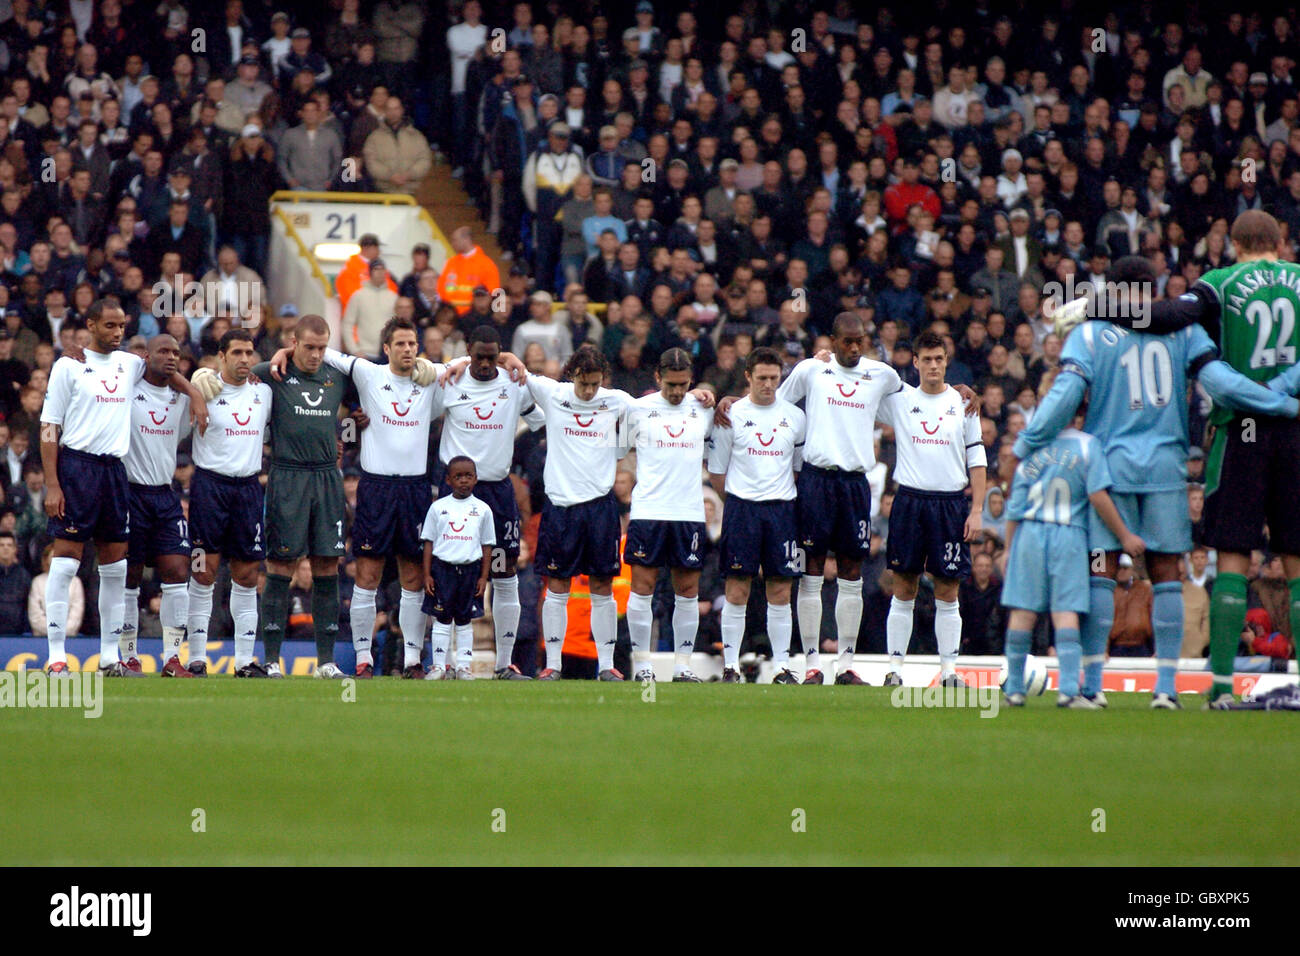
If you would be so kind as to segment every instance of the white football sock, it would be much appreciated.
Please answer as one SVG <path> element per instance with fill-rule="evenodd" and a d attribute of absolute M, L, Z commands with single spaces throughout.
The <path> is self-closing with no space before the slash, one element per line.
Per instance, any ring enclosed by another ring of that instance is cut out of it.
<path fill-rule="evenodd" d="M 45 598 L 47 622 L 48 664 L 66 663 L 65 639 L 70 585 L 80 565 L 79 560 L 71 557 L 53 557 L 47 577 Z"/>
<path fill-rule="evenodd" d="M 690 659 L 693 652 L 699 625 L 699 598 L 675 595 L 672 619 L 674 636 L 675 660 L 674 664 L 676 673 L 689 668 Z"/>
<path fill-rule="evenodd" d="M 138 587 L 124 589 L 124 611 L 122 633 L 119 648 L 121 660 L 127 661 L 137 656 L 137 649 L 139 606 L 138 602 L 140 591 Z M 167 659 L 164 655 L 163 660 L 164 665 Z"/>
<path fill-rule="evenodd" d="M 163 647 L 161 662 L 163 666 L 173 657 L 179 657 L 182 642 L 185 637 L 185 629 L 188 610 L 188 599 L 187 584 L 183 582 L 161 584 L 160 613 L 160 622 L 162 627 Z M 128 599 L 128 605 L 132 602 Z"/>
<path fill-rule="evenodd" d="M 512 659 L 521 612 L 518 590 L 518 575 L 492 579 L 493 598 L 492 608 L 496 645 L 496 661 L 495 670 L 501 670 L 510 666 Z"/>
<path fill-rule="evenodd" d="M 958 601 L 949 602 L 936 599 L 936 612 L 935 625 L 936 637 L 940 658 L 942 676 L 955 675 L 955 666 L 960 645 L 961 631 L 961 621 Z"/>
<path fill-rule="evenodd" d="M 724 667 L 738 669 L 740 652 L 744 637 L 746 614 L 746 605 L 725 601 L 720 616 L 720 627 L 723 644 Z"/>
<path fill-rule="evenodd" d="M 123 598 L 128 564 L 124 558 L 115 562 L 99 565 L 99 585 L 98 606 L 100 618 L 100 668 L 119 662 L 119 643 L 122 634 L 123 612 Z"/>
<path fill-rule="evenodd" d="M 451 645 L 452 623 L 441 623 L 435 619 L 432 624 L 431 632 L 432 650 L 431 667 L 445 666 L 448 649 Z M 405 644 L 406 654 L 405 664 L 409 667 L 419 663 L 420 652 L 422 648 L 422 642 L 415 647 L 413 656 L 412 645 L 408 637 Z"/>
<path fill-rule="evenodd" d="M 372 644 L 376 614 L 376 590 L 363 588 L 357 584 L 353 590 L 349 613 L 353 647 L 355 652 L 357 664 L 373 664 Z"/>
<path fill-rule="evenodd" d="M 780 605 L 769 603 L 767 609 L 767 624 L 768 636 L 772 651 L 773 667 L 780 669 L 788 666 L 790 645 L 793 627 L 793 620 L 789 604 Z"/>
<path fill-rule="evenodd" d="M 653 620 L 652 596 L 631 592 L 628 598 L 626 616 L 632 648 L 632 656 L 634 665 L 648 664 L 649 659 Z"/>
<path fill-rule="evenodd" d="M 430 667 L 446 667 L 447 649 L 451 642 L 451 623 L 441 624 L 433 623 L 433 659 L 429 663 Z M 402 664 L 403 670 L 417 665 L 420 661 L 420 655 L 424 650 L 424 635 L 411 631 L 402 630 L 402 647 L 403 651 Z M 442 631 L 437 631 L 440 626 Z"/>
<path fill-rule="evenodd" d="M 835 612 L 838 638 L 838 657 L 837 668 L 840 673 L 853 668 L 853 660 L 860 628 L 863 607 L 862 588 L 862 580 L 851 581 L 840 578 L 838 582 L 838 589 Z"/>
<path fill-rule="evenodd" d="M 892 598 L 886 624 L 890 671 L 901 676 L 905 657 L 910 641 L 913 625 L 914 599 L 903 601 L 896 596 Z"/>
<path fill-rule="evenodd" d="M 805 656 L 806 670 L 820 669 L 819 641 L 822 616 L 822 600 L 821 595 L 824 579 L 822 575 L 809 575 L 805 574 L 799 580 L 797 596 L 797 612 L 803 650 Z"/>
<path fill-rule="evenodd" d="M 214 584 L 203 584 L 192 578 L 188 585 L 189 604 L 188 617 L 188 642 L 190 662 L 198 661 L 207 662 L 207 641 L 212 612 Z"/>
<path fill-rule="evenodd" d="M 561 668 L 563 647 L 567 626 L 567 612 L 568 594 L 555 592 L 547 588 L 542 609 L 542 622 L 547 668 L 558 672 Z"/>
<path fill-rule="evenodd" d="M 422 653 L 426 632 L 428 628 L 428 619 L 422 609 L 423 592 L 401 589 L 398 612 L 398 622 L 405 641 L 410 634 Z M 442 662 L 435 656 L 431 660 L 431 666 Z"/>
<path fill-rule="evenodd" d="M 603 595 L 592 593 L 591 598 L 591 621 L 592 635 L 596 645 L 599 663 L 599 670 L 604 671 L 613 668 L 617 634 L 617 610 L 612 595 Z"/>
<path fill-rule="evenodd" d="M 457 646 L 457 668 L 472 668 L 473 660 L 473 645 L 474 639 L 472 622 L 467 624 L 455 626 Z"/>
<path fill-rule="evenodd" d="M 247 587 L 231 581 L 230 610 L 233 618 L 235 653 L 234 667 L 237 669 L 254 661 L 259 615 L 257 587 Z"/>

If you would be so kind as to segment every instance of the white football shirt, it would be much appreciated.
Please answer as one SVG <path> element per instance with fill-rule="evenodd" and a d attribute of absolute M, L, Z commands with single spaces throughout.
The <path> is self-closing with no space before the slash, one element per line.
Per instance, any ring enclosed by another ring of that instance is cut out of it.
<path fill-rule="evenodd" d="M 813 358 L 799 362 L 777 391 L 777 398 L 791 403 L 803 398 L 807 422 L 807 438 L 802 460 L 814 466 L 866 473 L 875 466 L 873 439 L 874 423 L 881 400 L 899 388 L 901 381 L 896 371 L 887 364 L 863 357 L 855 366 L 846 368 L 833 359 L 829 363 Z"/>
<path fill-rule="evenodd" d="M 270 418 L 273 394 L 269 384 L 245 382 L 242 386 L 231 385 L 223 381 L 222 391 L 207 403 L 209 422 L 205 434 L 194 434 L 193 457 L 196 466 L 225 477 L 240 478 L 258 474 L 262 468 L 263 446 L 267 440 L 267 426 Z"/>
<path fill-rule="evenodd" d="M 725 488 L 728 495 L 751 501 L 792 500 L 796 497 L 795 473 L 802 464 L 801 455 L 805 439 L 806 421 L 804 413 L 791 403 L 778 398 L 766 406 L 756 405 L 747 396 L 732 404 L 729 414 L 730 428 L 713 428 L 708 467 L 710 474 L 726 475 Z"/>
<path fill-rule="evenodd" d="M 670 404 L 659 391 L 635 400 L 629 408 L 627 418 L 628 432 L 627 445 L 636 449 L 636 483 L 632 491 L 630 520 L 705 521 L 702 471 L 713 414 L 689 393 L 678 406 Z"/>
<path fill-rule="evenodd" d="M 368 473 L 386 476 L 421 476 L 427 474 L 428 443 L 431 424 L 440 412 L 440 389 L 435 385 L 418 387 L 409 376 L 403 377 L 393 373 L 387 364 L 379 365 L 366 359 L 327 349 L 325 360 L 331 367 L 351 377 L 357 388 L 363 410 L 369 417 L 369 426 L 360 433 L 360 467 Z M 445 367 L 435 362 L 437 373 L 441 375 Z"/>
<path fill-rule="evenodd" d="M 547 456 L 543 475 L 546 495 L 554 505 L 566 507 L 604 497 L 612 489 L 618 459 L 626 452 L 626 445 L 620 445 L 626 411 L 633 401 L 627 393 L 601 387 L 591 401 L 584 402 L 577 399 L 573 383 L 560 383 L 540 375 L 529 375 L 526 385 L 545 415 L 547 436 Z"/>
<path fill-rule="evenodd" d="M 66 356 L 58 359 L 52 367 L 40 421 L 61 426 L 60 445 L 89 454 L 125 458 L 131 445 L 131 402 L 135 385 L 144 375 L 145 361 L 130 352 L 118 351 L 107 354 L 86 350 L 84 364 Z"/>
<path fill-rule="evenodd" d="M 461 500 L 450 494 L 436 500 L 429 508 L 421 532 L 421 540 L 433 542 L 432 555 L 445 563 L 457 565 L 478 564 L 482 559 L 484 546 L 495 547 L 496 541 L 491 509 L 473 494 Z"/>
<path fill-rule="evenodd" d="M 961 396 L 950 385 L 938 394 L 928 394 L 918 387 L 904 385 L 901 391 L 887 397 L 880 405 L 880 421 L 895 429 L 897 456 L 894 477 L 898 484 L 926 491 L 961 491 L 968 483 L 968 468 L 986 465 L 985 451 L 982 443 L 978 416 L 966 415 Z"/>
<path fill-rule="evenodd" d="M 128 480 L 133 483 L 152 486 L 169 485 L 174 476 L 178 443 L 190 431 L 189 412 L 189 395 L 178 392 L 168 385 L 154 386 L 142 378 L 136 385 L 131 407 L 131 441 L 125 464 Z"/>
<path fill-rule="evenodd" d="M 510 472 L 519 420 L 522 416 L 533 429 L 541 428 L 545 419 L 525 385 L 514 383 L 505 369 L 498 368 L 494 378 L 485 382 L 478 381 L 467 371 L 458 382 L 448 382 L 442 389 L 441 400 L 446 412 L 439 452 L 440 460 L 445 464 L 458 455 L 464 455 L 476 461 L 479 481 L 498 481 L 506 478 Z"/>

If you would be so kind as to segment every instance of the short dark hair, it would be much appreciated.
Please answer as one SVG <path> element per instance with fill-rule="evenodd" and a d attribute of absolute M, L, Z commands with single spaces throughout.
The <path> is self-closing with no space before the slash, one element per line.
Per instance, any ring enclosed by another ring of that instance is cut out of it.
<path fill-rule="evenodd" d="M 85 317 L 86 324 L 99 321 L 103 313 L 108 310 L 121 310 L 120 302 L 114 297 L 108 297 L 95 300 L 87 310 Z"/>
<path fill-rule="evenodd" d="M 942 337 L 928 328 L 917 336 L 913 344 L 913 352 L 918 353 L 924 350 L 938 348 L 946 351 L 946 346 Z"/>
<path fill-rule="evenodd" d="M 418 342 L 420 338 L 420 334 L 414 322 L 409 318 L 393 316 L 384 326 L 381 333 L 382 344 L 388 345 L 396 331 L 403 330 L 412 331 L 416 336 Z"/>
<path fill-rule="evenodd" d="M 475 462 L 471 457 L 464 455 L 458 455 L 453 457 L 448 461 L 446 470 L 449 473 L 452 467 L 459 463 L 467 463 L 471 465 L 477 474 L 477 467 Z"/>
<path fill-rule="evenodd" d="M 839 337 L 850 333 L 854 329 L 861 329 L 865 334 L 865 324 L 861 317 L 850 310 L 837 314 L 833 322 L 832 331 L 833 337 Z"/>
<path fill-rule="evenodd" d="M 595 372 L 599 372 L 602 376 L 609 372 L 609 364 L 603 352 L 595 346 L 589 343 L 583 343 L 570 357 L 563 369 L 563 377 L 572 380 L 578 376 Z"/>
<path fill-rule="evenodd" d="M 315 314 L 308 314 L 301 317 L 295 327 L 295 334 L 299 334 L 303 332 L 310 332 L 314 334 L 321 334 L 330 335 L 330 330 L 328 324 L 323 317 Z"/>
<path fill-rule="evenodd" d="M 763 346 L 752 349 L 746 361 L 746 371 L 752 373 L 758 365 L 775 365 L 783 368 L 783 362 L 780 354 L 774 348 Z"/>
<path fill-rule="evenodd" d="M 224 353 L 228 351 L 231 343 L 235 341 L 241 341 L 248 342 L 251 346 L 254 341 L 252 334 L 247 330 L 242 328 L 231 328 L 222 335 L 218 344 L 218 353 Z"/>
<path fill-rule="evenodd" d="M 495 327 L 488 325 L 479 325 L 472 330 L 467 345 L 470 347 L 480 342 L 494 345 L 501 347 L 501 338 L 499 332 Z"/>
<path fill-rule="evenodd" d="M 679 347 L 668 348 L 661 355 L 658 368 L 659 372 L 678 371 L 688 371 L 693 369 L 693 363 L 689 354 L 683 349 Z"/>

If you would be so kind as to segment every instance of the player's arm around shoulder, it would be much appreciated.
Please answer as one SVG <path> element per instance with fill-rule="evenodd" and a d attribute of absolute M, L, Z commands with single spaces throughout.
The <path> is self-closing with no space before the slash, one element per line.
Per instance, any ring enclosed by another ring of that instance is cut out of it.
<path fill-rule="evenodd" d="M 808 377 L 817 370 L 828 368 L 827 364 L 816 357 L 804 359 L 797 363 L 786 378 L 779 386 L 776 393 L 778 399 L 789 402 L 795 402 L 807 396 L 808 388 Z"/>

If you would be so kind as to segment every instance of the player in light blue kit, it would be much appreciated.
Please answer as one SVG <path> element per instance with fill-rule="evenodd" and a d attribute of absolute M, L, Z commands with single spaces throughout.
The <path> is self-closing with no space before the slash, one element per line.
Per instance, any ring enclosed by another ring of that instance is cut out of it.
<path fill-rule="evenodd" d="M 1194 325 L 1165 336 L 1136 331 L 1102 320 L 1089 320 L 1069 333 L 1062 352 L 1061 369 L 1051 390 L 1014 446 L 1015 457 L 1023 459 L 1055 437 L 1071 420 L 1086 390 L 1092 389 L 1083 430 L 1100 439 L 1113 480 L 1114 501 L 1125 524 L 1147 542 L 1147 565 L 1154 591 L 1152 619 L 1157 657 L 1157 680 L 1152 708 L 1179 709 L 1175 679 L 1183 629 L 1183 608 L 1177 561 L 1192 545 L 1186 498 L 1186 462 L 1189 450 L 1187 387 L 1195 376 L 1217 404 L 1266 415 L 1297 417 L 1300 403 L 1251 381 L 1218 359 L 1217 349 L 1203 329 Z M 1106 553 L 1104 572 L 1092 572 L 1090 611 L 1083 625 L 1084 696 L 1106 706 L 1101 684 L 1107 638 L 1113 622 L 1114 590 L 1121 541 L 1095 514 L 1090 518 L 1089 547 Z M 1131 313 L 1146 306 L 1156 277 L 1146 258 L 1130 255 L 1117 261 L 1108 277 L 1121 298 L 1114 305 Z"/>
<path fill-rule="evenodd" d="M 1074 709 L 1100 709 L 1100 704 L 1080 694 L 1081 647 L 1078 616 L 1089 612 L 1088 563 L 1089 501 L 1103 524 L 1134 558 L 1144 552 L 1144 542 L 1127 529 L 1107 489 L 1113 484 L 1100 441 L 1076 428 L 1083 422 L 1080 415 L 1073 425 L 1017 466 L 1006 514 L 1007 562 L 1001 603 L 1011 610 L 1006 638 L 1008 676 L 1004 687 L 1009 706 L 1024 706 L 1025 662 L 1030 648 L 1031 634 L 1039 613 L 1051 612 L 1059 667 L 1058 706 Z"/>

